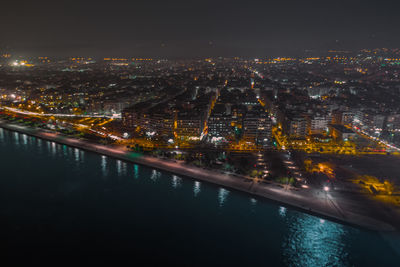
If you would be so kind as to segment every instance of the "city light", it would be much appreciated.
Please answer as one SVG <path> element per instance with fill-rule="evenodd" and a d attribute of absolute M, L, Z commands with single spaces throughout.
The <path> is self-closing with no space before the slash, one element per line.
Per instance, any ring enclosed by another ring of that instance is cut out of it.
<path fill-rule="evenodd" d="M 294 1 L 156 1 L 47 1 L 2 1 L 0 21 L 3 27 L 0 49 L 0 154 L 1 224 L 0 233 L 3 250 L 2 262 L 13 262 L 15 266 L 45 265 L 58 259 L 79 262 L 78 256 L 85 256 L 94 265 L 119 261 L 129 266 L 149 265 L 254 266 L 399 266 L 400 224 L 400 46 L 398 1 Z"/>

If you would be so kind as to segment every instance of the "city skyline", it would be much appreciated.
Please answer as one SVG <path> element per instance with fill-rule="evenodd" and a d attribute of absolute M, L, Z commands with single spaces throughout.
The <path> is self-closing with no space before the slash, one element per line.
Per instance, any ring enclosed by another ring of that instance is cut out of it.
<path fill-rule="evenodd" d="M 5 266 L 29 266 L 85 265 L 136 266 L 397 266 L 400 258 L 400 36 L 399 4 L 393 0 L 371 1 L 352 0 L 324 1 L 318 0 L 243 1 L 141 0 L 135 1 L 76 0 L 6 1 L 1 2 L 0 30 L 0 191 L 1 249 Z"/>

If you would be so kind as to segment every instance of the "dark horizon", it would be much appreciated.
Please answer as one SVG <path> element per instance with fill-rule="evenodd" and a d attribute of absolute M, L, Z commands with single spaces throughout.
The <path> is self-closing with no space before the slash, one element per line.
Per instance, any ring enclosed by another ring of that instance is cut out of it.
<path fill-rule="evenodd" d="M 126 3 L 122 1 L 88 1 L 82 2 L 61 0 L 56 2 L 46 1 L 19 3 L 8 1 L 3 4 L 3 13 L 0 19 L 1 31 L 0 48 L 27 56 L 47 55 L 52 56 L 74 56 L 79 55 L 102 56 L 123 56 L 127 55 L 140 56 L 169 57 L 222 56 L 274 56 L 283 55 L 292 56 L 302 54 L 304 50 L 357 49 L 381 47 L 400 48 L 400 37 L 397 33 L 397 29 L 400 25 L 396 12 L 398 4 L 394 0 L 378 1 L 336 1 L 334 6 L 318 1 L 270 1 L 260 2 L 251 0 L 244 2 L 220 1 L 216 3 L 209 1 L 138 1 Z"/>

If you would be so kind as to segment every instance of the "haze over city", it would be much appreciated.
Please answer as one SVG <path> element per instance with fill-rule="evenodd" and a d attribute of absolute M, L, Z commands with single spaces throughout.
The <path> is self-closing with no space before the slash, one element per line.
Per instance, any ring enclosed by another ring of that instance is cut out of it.
<path fill-rule="evenodd" d="M 305 50 L 356 49 L 383 47 L 394 48 L 398 46 L 400 39 L 397 29 L 400 25 L 397 16 L 398 2 L 393 0 L 375 1 L 337 1 L 330 3 L 323 1 L 256 1 L 252 0 L 244 2 L 234 1 L 119 1 L 3 1 L 0 22 L 2 34 L 0 44 L 24 55 L 79 56 L 142 56 L 165 57 L 228 56 L 301 56 Z"/>

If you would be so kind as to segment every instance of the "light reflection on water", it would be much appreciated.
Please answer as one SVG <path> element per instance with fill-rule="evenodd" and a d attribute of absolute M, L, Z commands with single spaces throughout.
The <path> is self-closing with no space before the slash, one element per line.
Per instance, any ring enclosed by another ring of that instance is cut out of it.
<path fill-rule="evenodd" d="M 84 150 L 80 150 L 80 160 L 83 164 L 84 162 L 85 151 Z"/>
<path fill-rule="evenodd" d="M 126 162 L 122 162 L 122 173 L 125 177 L 127 174 L 127 170 L 128 166 L 127 168 L 128 164 Z"/>
<path fill-rule="evenodd" d="M 0 128 L 0 141 L 3 142 L 4 140 L 4 132 L 3 128 Z"/>
<path fill-rule="evenodd" d="M 199 181 L 195 181 L 194 183 L 193 192 L 194 190 L 194 195 L 196 198 L 201 191 L 201 187 L 200 189 L 201 186 L 201 183 Z"/>
<path fill-rule="evenodd" d="M 283 206 L 279 207 L 279 215 L 283 217 L 287 216 L 286 215 L 286 207 L 281 207 Z"/>
<path fill-rule="evenodd" d="M 19 138 L 19 133 L 18 132 L 14 132 L 13 137 L 14 137 L 14 141 L 15 145 L 19 146 L 20 145 Z"/>
<path fill-rule="evenodd" d="M 119 160 L 116 160 L 116 162 L 117 172 L 118 176 L 126 176 L 127 174 L 127 163 L 123 161 Z"/>
<path fill-rule="evenodd" d="M 181 187 L 182 183 L 182 178 L 176 175 L 172 175 L 172 187 L 176 189 L 176 188 Z"/>
<path fill-rule="evenodd" d="M 45 141 L 48 153 L 51 154 L 51 143 L 49 141 Z"/>
<path fill-rule="evenodd" d="M 250 197 L 250 202 L 251 206 L 250 209 L 252 213 L 256 212 L 257 201 L 258 200 L 252 197 Z"/>
<path fill-rule="evenodd" d="M 135 179 L 139 179 L 139 167 L 136 163 L 134 166 L 134 177 Z"/>
<path fill-rule="evenodd" d="M 161 173 L 158 171 L 154 169 L 155 170 L 152 170 L 150 178 L 151 180 L 156 181 L 161 177 Z"/>
<path fill-rule="evenodd" d="M 218 194 L 219 206 L 222 207 L 225 203 L 227 200 L 228 194 L 229 196 L 229 191 L 223 188 L 220 188 L 218 192 Z"/>
<path fill-rule="evenodd" d="M 27 145 L 28 139 L 28 138 L 26 134 L 22 134 L 22 141 L 23 145 Z"/>
<path fill-rule="evenodd" d="M 121 176 L 122 170 L 122 162 L 120 160 L 116 160 L 116 164 L 117 172 L 118 176 Z"/>
<path fill-rule="evenodd" d="M 74 148 L 74 156 L 75 162 L 79 164 L 80 160 L 80 155 L 79 150 L 78 148 Z"/>
<path fill-rule="evenodd" d="M 68 150 L 66 145 L 63 145 L 62 148 L 63 154 L 66 159 L 68 156 Z"/>
<path fill-rule="evenodd" d="M 289 266 L 348 266 L 348 255 L 346 246 L 342 239 L 342 237 L 347 234 L 344 226 L 333 222 L 328 222 L 313 216 L 299 213 L 297 216 L 288 216 L 286 221 L 288 225 L 288 233 L 283 242 L 283 256 Z"/>
<path fill-rule="evenodd" d="M 56 156 L 57 155 L 57 151 L 56 144 L 57 143 L 53 142 L 51 144 L 51 152 L 53 156 Z"/>
<path fill-rule="evenodd" d="M 40 154 L 42 153 L 43 149 L 42 139 L 37 138 L 36 141 L 37 143 L 37 147 Z"/>
<path fill-rule="evenodd" d="M 104 155 L 102 155 L 101 158 L 101 168 L 103 176 L 107 176 L 107 157 Z"/>

